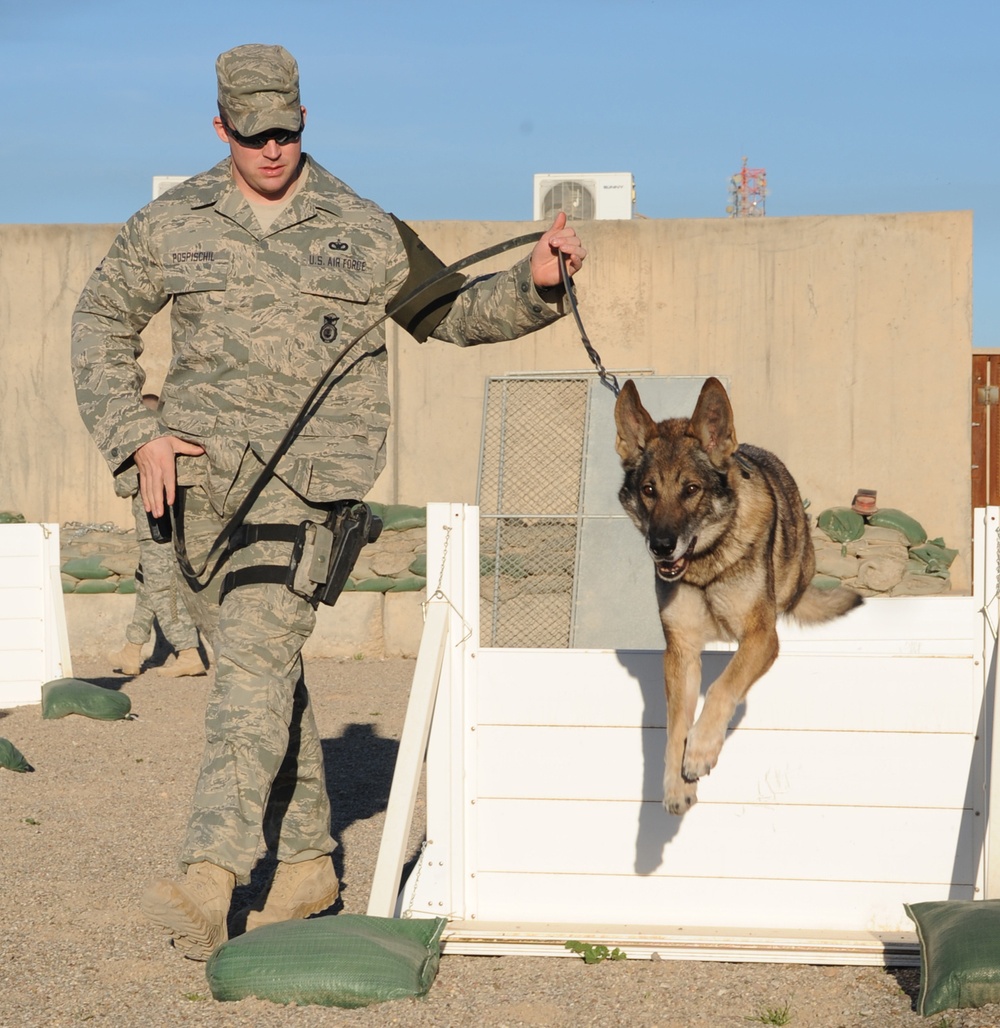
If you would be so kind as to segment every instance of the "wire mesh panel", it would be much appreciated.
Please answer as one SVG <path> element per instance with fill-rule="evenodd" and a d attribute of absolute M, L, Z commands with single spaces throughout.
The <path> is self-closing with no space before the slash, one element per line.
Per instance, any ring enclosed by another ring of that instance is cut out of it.
<path fill-rule="evenodd" d="M 496 377 L 487 380 L 478 498 L 481 531 L 481 643 L 486 647 L 567 647 L 570 640 L 574 567 L 576 558 L 589 381 L 585 376 Z"/>

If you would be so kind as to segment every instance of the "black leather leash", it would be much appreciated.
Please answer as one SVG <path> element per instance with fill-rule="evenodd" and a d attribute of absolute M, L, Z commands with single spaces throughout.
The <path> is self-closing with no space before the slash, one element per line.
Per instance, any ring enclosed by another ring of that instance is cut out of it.
<path fill-rule="evenodd" d="M 584 346 L 592 362 L 597 370 L 601 382 L 610 389 L 617 398 L 620 392 L 620 386 L 615 375 L 606 371 L 597 352 L 592 345 L 588 337 L 579 314 L 572 278 L 568 274 L 565 255 L 560 251 L 558 256 L 562 280 L 569 304 Z"/>

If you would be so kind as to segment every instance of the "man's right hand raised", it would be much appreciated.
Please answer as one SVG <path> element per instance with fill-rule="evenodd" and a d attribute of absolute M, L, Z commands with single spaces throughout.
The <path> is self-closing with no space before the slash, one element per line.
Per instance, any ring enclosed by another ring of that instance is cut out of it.
<path fill-rule="evenodd" d="M 140 490 L 145 510 L 157 518 L 162 517 L 167 506 L 173 505 L 176 494 L 176 476 L 175 459 L 177 454 L 190 455 L 200 455 L 205 452 L 202 446 L 188 442 L 172 435 L 165 435 L 152 440 L 135 450 L 134 459 L 139 475 Z"/>

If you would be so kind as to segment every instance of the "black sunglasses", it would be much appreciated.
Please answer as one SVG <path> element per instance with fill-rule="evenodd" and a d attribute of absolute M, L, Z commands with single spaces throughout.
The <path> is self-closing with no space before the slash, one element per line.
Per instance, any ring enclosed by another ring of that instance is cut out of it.
<path fill-rule="evenodd" d="M 276 128 L 269 129 L 253 135 L 245 136 L 239 133 L 227 123 L 223 122 L 227 134 L 241 146 L 250 149 L 263 149 L 272 140 L 280 146 L 296 142 L 300 139 L 304 127 L 301 123 L 297 130 L 292 130 Z"/>

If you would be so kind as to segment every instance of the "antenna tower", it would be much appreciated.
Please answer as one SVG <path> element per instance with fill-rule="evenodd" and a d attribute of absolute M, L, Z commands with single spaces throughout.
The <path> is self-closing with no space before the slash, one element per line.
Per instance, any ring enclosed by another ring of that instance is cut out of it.
<path fill-rule="evenodd" d="M 763 217 L 765 213 L 766 181 L 766 168 L 747 168 L 747 157 L 743 156 L 741 170 L 730 179 L 730 203 L 726 209 L 729 216 L 734 218 Z"/>

